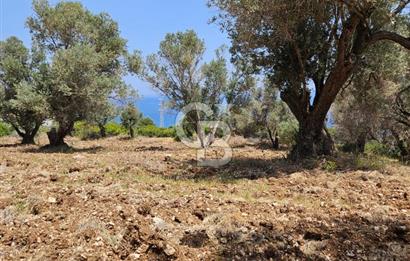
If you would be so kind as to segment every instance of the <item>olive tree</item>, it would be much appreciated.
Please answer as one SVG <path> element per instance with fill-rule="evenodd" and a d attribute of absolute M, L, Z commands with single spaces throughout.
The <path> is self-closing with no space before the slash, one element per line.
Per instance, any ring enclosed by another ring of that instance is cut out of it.
<path fill-rule="evenodd" d="M 123 85 L 121 77 L 124 71 L 122 59 L 126 52 L 125 47 L 126 41 L 121 38 L 117 23 L 106 13 L 93 14 L 77 2 L 59 2 L 53 7 L 45 0 L 33 0 L 34 15 L 27 20 L 27 24 L 33 37 L 34 43 L 46 49 L 52 62 L 51 67 L 52 83 L 49 87 L 47 101 L 50 106 L 51 116 L 58 124 L 58 128 L 49 132 L 50 145 L 56 146 L 65 144 L 64 137 L 71 133 L 75 121 L 91 118 L 90 114 L 99 113 L 98 106 L 104 106 L 100 109 L 105 109 L 107 99 Z"/>
<path fill-rule="evenodd" d="M 251 95 L 247 104 L 242 104 L 241 109 L 231 112 L 232 119 L 234 123 L 233 126 L 234 130 L 245 137 L 256 137 L 269 140 L 273 149 L 278 149 L 281 141 L 289 142 L 282 130 L 286 124 L 290 124 L 294 119 L 286 104 L 279 99 L 277 89 L 272 88 L 270 80 L 265 79 L 263 87 L 255 87 L 251 89 Z M 285 131 L 291 131 L 288 127 Z"/>
<path fill-rule="evenodd" d="M 350 78 L 357 69 L 363 53 L 376 43 L 386 40 L 395 42 L 410 50 L 410 41 L 407 30 L 400 32 L 395 26 L 396 22 L 408 24 L 410 14 L 404 10 L 410 1 L 389 0 L 391 1 L 376 0 L 350 1 L 338 0 L 299 1 L 277 0 L 251 0 L 247 1 L 229 0 L 210 0 L 209 5 L 219 8 L 220 14 L 216 19 L 227 32 L 232 40 L 231 51 L 235 60 L 244 60 L 253 65 L 254 71 L 265 73 L 280 90 L 282 100 L 286 102 L 299 123 L 299 131 L 297 143 L 291 154 L 294 159 L 332 153 L 333 149 L 331 138 L 325 131 L 325 121 L 332 104 L 343 87 L 348 83 Z"/>
<path fill-rule="evenodd" d="M 379 139 L 380 136 L 392 135 L 392 133 L 399 133 L 396 118 L 394 115 L 397 107 L 391 105 L 395 104 L 396 96 L 400 92 L 401 86 L 401 82 L 405 81 L 405 76 L 408 70 L 408 60 L 410 60 L 410 56 L 407 51 L 402 50 L 398 47 L 388 42 L 381 42 L 364 52 L 358 68 L 353 74 L 349 86 L 340 92 L 332 109 L 338 138 L 339 141 L 349 145 L 357 152 L 364 152 L 366 141 L 369 139 Z"/>
<path fill-rule="evenodd" d="M 142 119 L 142 115 L 135 106 L 134 104 L 130 103 L 128 103 L 122 111 L 121 116 L 121 122 L 124 128 L 128 130 L 130 138 L 134 138 L 135 136 L 134 129 L 140 121 Z"/>
<path fill-rule="evenodd" d="M 216 116 L 219 112 L 218 105 L 222 103 L 223 96 L 227 83 L 227 73 L 226 62 L 219 49 L 216 53 L 216 58 L 208 63 L 202 63 L 205 47 L 204 41 L 200 39 L 194 31 L 190 30 L 185 32 L 169 33 L 161 43 L 158 53 L 154 54 L 148 56 L 145 62 L 145 66 L 141 67 L 141 63 L 137 56 L 131 57 L 129 64 L 132 71 L 138 74 L 149 83 L 155 89 L 159 91 L 169 99 L 169 104 L 171 108 L 179 111 L 189 104 L 200 103 L 208 105 Z M 205 118 L 198 109 L 195 109 L 187 114 L 187 131 L 197 135 L 200 141 L 201 146 L 205 147 L 204 134 L 198 123 Z"/>
<path fill-rule="evenodd" d="M 31 53 L 24 45 L 22 41 L 15 37 L 11 37 L 0 43 L 0 118 L 10 124 L 16 132 L 22 139 L 22 144 L 34 144 L 34 138 L 46 117 L 48 109 L 46 101 L 45 90 L 49 81 L 48 73 L 49 69 L 43 52 L 39 49 L 34 47 Z"/>

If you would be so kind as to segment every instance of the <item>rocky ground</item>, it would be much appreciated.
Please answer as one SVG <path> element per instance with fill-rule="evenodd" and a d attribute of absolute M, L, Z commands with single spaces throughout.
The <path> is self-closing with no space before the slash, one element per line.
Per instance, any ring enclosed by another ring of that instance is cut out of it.
<path fill-rule="evenodd" d="M 195 152 L 170 139 L 156 139 L 140 138 L 133 140 L 116 138 L 94 141 L 68 140 L 72 149 L 63 151 L 43 149 L 39 146 L 19 146 L 16 138 L 0 138 L 0 260 L 213 260 L 410 260 L 410 168 L 391 161 L 383 169 L 370 171 L 358 170 L 346 163 L 329 172 L 325 160 L 316 164 L 292 164 L 284 159 L 286 152 L 276 152 L 257 147 L 245 141 L 234 141 L 234 159 L 230 164 L 220 169 L 202 168 L 195 165 Z M 40 145 L 44 145 L 46 140 L 40 140 Z"/>

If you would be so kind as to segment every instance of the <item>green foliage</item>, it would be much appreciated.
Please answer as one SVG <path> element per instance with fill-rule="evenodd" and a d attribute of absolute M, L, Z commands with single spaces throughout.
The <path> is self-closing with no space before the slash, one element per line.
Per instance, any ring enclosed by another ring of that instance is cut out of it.
<path fill-rule="evenodd" d="M 338 165 L 337 162 L 330 160 L 325 160 L 321 167 L 322 167 L 322 169 L 328 172 L 334 172 L 338 169 Z"/>
<path fill-rule="evenodd" d="M 207 63 L 202 63 L 205 50 L 205 44 L 192 29 L 184 32 L 170 33 L 166 35 L 164 40 L 160 44 L 160 48 L 158 52 L 147 57 L 144 68 L 140 70 L 140 65 L 138 61 L 139 53 L 134 54 L 135 61 L 129 61 L 129 66 L 132 71 L 137 74 L 149 83 L 154 88 L 161 92 L 169 101 L 168 106 L 179 111 L 186 106 L 193 103 L 202 103 L 207 105 L 211 109 L 212 115 L 207 115 L 194 109 L 187 116 L 183 125 L 189 136 L 196 133 L 203 146 L 204 139 L 202 131 L 198 131 L 197 124 L 203 120 L 212 120 L 221 117 L 218 105 L 222 103 L 224 95 L 228 86 L 227 71 L 226 61 L 222 54 L 223 48 L 217 50 L 214 59 Z"/>
<path fill-rule="evenodd" d="M 391 156 L 392 155 L 391 152 L 388 147 L 377 141 L 373 140 L 368 142 L 367 142 L 365 146 L 365 153 L 369 155 L 387 156 Z"/>
<path fill-rule="evenodd" d="M 296 144 L 296 140 L 298 132 L 298 122 L 294 119 L 289 119 L 289 120 L 281 122 L 278 125 L 278 131 L 280 143 L 284 144 L 288 146 L 292 146 Z"/>
<path fill-rule="evenodd" d="M 110 122 L 105 125 L 106 131 L 107 136 L 117 136 L 125 134 L 127 134 L 127 130 L 121 125 L 117 123 L 113 122 Z"/>
<path fill-rule="evenodd" d="M 148 117 L 145 117 L 141 119 L 138 123 L 138 127 L 151 126 L 155 126 L 155 124 L 152 119 Z"/>
<path fill-rule="evenodd" d="M 48 112 L 48 105 L 46 101 L 45 89 L 49 82 L 49 68 L 43 50 L 34 47 L 31 52 L 25 47 L 22 41 L 15 37 L 10 37 L 4 41 L 0 41 L 0 115 L 4 121 L 16 127 L 16 131 L 23 139 L 23 143 L 34 143 L 33 139 L 46 116 Z"/>
<path fill-rule="evenodd" d="M 132 103 L 128 103 L 128 104 L 123 110 L 121 114 L 121 123 L 124 128 L 128 130 L 129 130 L 129 135 L 132 139 L 134 136 L 134 128 L 135 128 L 142 117 L 142 115 L 138 110 Z"/>
<path fill-rule="evenodd" d="M 274 88 L 269 80 L 265 79 L 263 87 L 257 87 L 255 84 L 250 91 L 250 96 L 247 103 L 242 105 L 241 108 L 235 109 L 231 112 L 233 116 L 230 120 L 230 124 L 236 133 L 244 136 L 245 137 L 257 137 L 261 139 L 270 139 L 269 130 L 274 140 L 276 135 L 279 139 L 279 143 L 290 146 L 294 144 L 298 127 L 298 123 L 289 110 L 286 104 L 278 99 L 278 90 Z"/>
<path fill-rule="evenodd" d="M 176 132 L 174 128 L 161 128 L 151 125 L 146 126 L 137 128 L 137 134 L 141 136 L 150 137 L 176 137 Z"/>
<path fill-rule="evenodd" d="M 102 138 L 101 135 L 99 127 L 97 125 L 85 122 L 86 121 L 79 121 L 74 124 L 74 130 L 73 135 L 83 140 L 95 139 Z M 126 129 L 121 125 L 117 123 L 113 122 L 110 122 L 105 125 L 106 135 L 109 137 L 124 135 L 128 133 L 127 129 Z"/>
<path fill-rule="evenodd" d="M 85 120 L 103 124 L 112 117 L 112 110 L 109 104 L 109 97 L 121 93 L 128 88 L 124 83 L 121 77 L 125 71 L 122 58 L 126 53 L 126 41 L 121 38 L 117 23 L 106 13 L 93 14 L 85 8 L 78 2 L 59 2 L 54 7 L 44 0 L 33 0 L 34 15 L 28 19 L 27 24 L 33 37 L 34 45 L 40 46 L 48 51 L 52 62 L 51 71 L 52 78 L 51 83 L 47 89 L 48 96 L 47 101 L 52 109 L 51 116 L 59 124 L 57 140 L 49 140 L 54 145 L 61 145 L 64 141 L 64 136 L 71 132 L 75 121 Z"/>
<path fill-rule="evenodd" d="M 3 122 L 0 122 L 0 137 L 7 136 L 9 136 L 12 132 L 12 127 L 7 124 Z"/>
<path fill-rule="evenodd" d="M 386 160 L 381 157 L 376 156 L 372 155 L 359 155 L 355 157 L 354 162 L 355 168 L 361 170 L 382 170 L 385 168 L 386 164 Z"/>
<path fill-rule="evenodd" d="M 100 138 L 100 134 L 99 129 L 97 126 L 90 124 L 84 121 L 79 121 L 74 124 L 74 130 L 73 135 L 80 138 L 80 139 L 85 140 L 96 139 Z"/>
<path fill-rule="evenodd" d="M 301 124 L 297 145 L 293 153 L 294 158 L 332 153 L 329 139 L 322 134 L 324 123 L 333 102 L 346 86 L 350 85 L 353 74 L 367 63 L 366 51 L 379 44 L 386 49 L 386 39 L 399 44 L 405 48 L 410 49 L 410 41 L 408 34 L 410 13 L 407 11 L 408 1 L 395 0 L 387 1 L 376 0 L 370 1 L 299 1 L 277 0 L 208 0 L 208 4 L 221 10 L 215 19 L 223 31 L 227 32 L 232 42 L 231 52 L 233 61 L 242 61 L 250 66 L 255 73 L 266 75 L 280 90 L 281 97 Z M 373 56 L 382 58 L 382 52 L 375 52 Z M 391 58 L 396 59 L 397 52 L 393 51 Z M 388 66 L 391 70 L 396 70 L 396 66 Z M 365 89 L 374 83 L 364 84 Z M 308 85 L 314 86 L 313 92 Z M 375 73 L 371 77 L 379 75 Z M 406 63 L 401 64 L 408 67 Z"/>

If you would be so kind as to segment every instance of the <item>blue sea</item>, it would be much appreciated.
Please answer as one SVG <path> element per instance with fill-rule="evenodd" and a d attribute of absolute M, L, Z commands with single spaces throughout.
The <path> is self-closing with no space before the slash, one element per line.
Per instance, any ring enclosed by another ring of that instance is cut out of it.
<path fill-rule="evenodd" d="M 137 101 L 136 105 L 139 110 L 139 111 L 143 113 L 144 117 L 148 117 L 152 119 L 157 126 L 160 126 L 160 115 L 161 101 L 165 99 L 158 97 L 143 97 Z M 167 127 L 174 126 L 177 113 L 177 112 L 170 110 L 165 109 L 164 118 L 164 127 Z"/>

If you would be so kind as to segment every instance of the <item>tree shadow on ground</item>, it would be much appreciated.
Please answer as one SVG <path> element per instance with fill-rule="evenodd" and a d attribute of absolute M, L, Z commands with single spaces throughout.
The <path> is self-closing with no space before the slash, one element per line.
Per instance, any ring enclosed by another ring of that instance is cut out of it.
<path fill-rule="evenodd" d="M 235 158 L 226 165 L 218 168 L 210 167 L 199 167 L 197 161 L 193 160 L 181 162 L 184 166 L 185 171 L 167 177 L 174 179 L 185 179 L 204 180 L 217 179 L 223 181 L 229 182 L 242 179 L 255 180 L 263 178 L 275 178 L 301 171 L 313 169 L 317 167 L 315 164 L 303 164 L 295 163 L 285 158 L 262 159 L 258 158 Z"/>
<path fill-rule="evenodd" d="M 19 143 L 13 143 L 11 144 L 0 144 L 0 148 L 15 148 L 27 146 L 31 146 L 29 145 L 27 145 Z"/>
<path fill-rule="evenodd" d="M 100 146 L 95 146 L 87 148 L 76 148 L 66 145 L 62 145 L 64 146 L 59 146 L 55 147 L 51 146 L 45 146 L 37 148 L 31 148 L 24 150 L 25 152 L 30 153 L 46 153 L 53 154 L 57 153 L 64 154 L 69 154 L 82 153 L 95 154 L 100 151 L 104 150 L 104 148 Z"/>
<path fill-rule="evenodd" d="M 223 260 L 330 260 L 377 260 L 406 260 L 410 252 L 410 235 L 409 222 L 404 216 L 396 219 L 383 217 L 366 219 L 354 214 L 345 215 L 338 215 L 323 221 L 323 218 L 302 220 L 291 227 L 278 228 L 274 223 L 263 221 L 258 224 L 244 225 L 238 225 L 234 228 L 230 227 L 220 229 L 216 231 L 216 236 L 219 242 L 219 246 L 215 254 Z"/>
<path fill-rule="evenodd" d="M 134 149 L 134 151 L 142 152 L 149 151 L 158 151 L 162 152 L 167 151 L 171 151 L 172 149 L 164 147 L 165 146 L 139 146 Z"/>
<path fill-rule="evenodd" d="M 285 176 L 297 172 L 318 170 L 332 174 L 342 174 L 346 172 L 357 171 L 379 171 L 384 173 L 388 160 L 372 156 L 348 154 L 345 153 L 330 157 L 324 157 L 313 159 L 308 159 L 298 162 L 291 161 L 285 157 L 268 159 L 248 157 L 235 157 L 226 165 L 218 168 L 210 167 L 203 167 L 199 166 L 197 161 L 193 159 L 188 161 L 176 162 L 184 166 L 184 171 L 172 175 L 167 177 L 174 179 L 187 179 L 202 180 L 217 179 L 228 182 L 242 179 L 255 180 L 265 178 L 276 178 Z"/>

